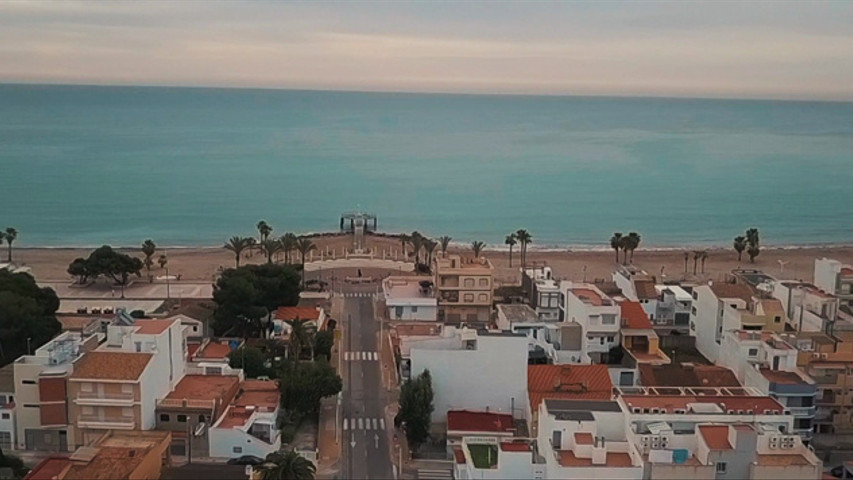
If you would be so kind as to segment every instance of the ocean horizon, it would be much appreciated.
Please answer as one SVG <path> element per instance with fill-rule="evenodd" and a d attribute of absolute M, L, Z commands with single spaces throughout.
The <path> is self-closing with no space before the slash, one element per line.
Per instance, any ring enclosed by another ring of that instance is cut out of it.
<path fill-rule="evenodd" d="M 274 234 L 337 231 L 339 214 L 358 208 L 376 214 L 381 232 L 420 232 L 435 237 L 448 234 L 461 243 L 479 240 L 501 247 L 505 235 L 522 227 L 531 232 L 536 249 L 607 249 L 611 233 L 637 231 L 644 237 L 640 248 L 730 247 L 731 239 L 751 227 L 760 228 L 763 244 L 789 247 L 852 244 L 853 232 L 849 211 L 853 198 L 853 103 L 820 101 L 690 99 L 686 98 L 387 93 L 257 89 L 0 84 L 0 227 L 13 226 L 20 232 L 16 247 L 88 247 L 106 244 L 136 246 L 148 238 L 173 248 L 219 246 L 232 235 L 256 235 L 255 224 L 262 218 L 275 228 Z"/>

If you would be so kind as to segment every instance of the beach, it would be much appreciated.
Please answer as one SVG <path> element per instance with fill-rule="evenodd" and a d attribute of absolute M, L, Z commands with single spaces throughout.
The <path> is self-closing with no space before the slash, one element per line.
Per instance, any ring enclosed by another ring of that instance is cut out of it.
<path fill-rule="evenodd" d="M 737 262 L 737 253 L 732 249 L 710 249 L 701 274 L 701 261 L 697 265 L 697 275 L 693 275 L 693 256 L 691 252 L 685 273 L 684 249 L 645 249 L 641 247 L 634 252 L 633 264 L 664 281 L 702 281 L 723 279 L 726 273 L 736 268 L 759 269 L 777 278 L 813 281 L 814 259 L 825 257 L 836 259 L 844 263 L 853 263 L 853 246 L 837 246 L 790 248 L 763 248 L 755 263 L 750 263 L 745 253 L 741 262 Z M 575 281 L 609 279 L 616 266 L 615 253 L 609 250 L 583 251 L 535 250 L 535 243 L 530 246 L 527 265 L 549 266 L 557 278 Z M 154 257 L 155 264 L 150 273 L 156 277 L 165 275 L 165 271 L 156 266 L 156 258 L 165 252 L 168 258 L 169 275 L 180 276 L 181 280 L 198 282 L 213 281 L 220 270 L 235 266 L 234 254 L 222 248 L 188 248 L 159 249 Z M 38 281 L 55 281 L 72 280 L 65 270 L 75 258 L 88 256 L 92 249 L 70 248 L 14 248 L 12 257 L 16 264 L 30 268 Z M 500 284 L 512 284 L 520 281 L 520 255 L 516 246 L 513 253 L 513 268 L 509 268 L 508 251 L 486 249 L 484 254 L 495 267 L 495 279 Z M 338 259 L 351 245 L 351 236 L 330 234 L 312 237 L 318 248 L 312 255 L 316 261 L 322 250 L 324 258 L 330 258 L 332 251 Z M 365 246 L 378 258 L 400 256 L 401 243 L 395 236 L 370 236 L 365 238 Z M 265 258 L 258 252 L 253 252 L 241 258 L 241 264 L 265 262 Z M 452 245 L 449 251 L 471 255 L 470 249 L 459 245 Z M 143 258 L 139 249 L 120 249 L 125 253 Z M 299 263 L 298 254 L 294 252 L 294 262 Z M 785 262 L 781 272 L 779 260 Z"/>

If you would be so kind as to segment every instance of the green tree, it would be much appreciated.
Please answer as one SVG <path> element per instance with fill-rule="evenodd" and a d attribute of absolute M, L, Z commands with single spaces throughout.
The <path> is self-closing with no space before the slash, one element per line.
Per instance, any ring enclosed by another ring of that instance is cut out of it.
<path fill-rule="evenodd" d="M 0 447 L 0 468 L 10 468 L 12 471 L 15 479 L 23 478 L 30 470 L 19 457 L 10 454 L 6 454 Z"/>
<path fill-rule="evenodd" d="M 309 323 L 309 320 L 296 318 L 297 319 L 287 320 L 284 322 L 291 327 L 289 336 L 291 352 L 293 353 L 292 360 L 299 362 L 303 348 L 307 347 L 311 349 L 311 358 L 314 358 L 313 347 L 314 349 L 313 336 L 315 327 Z"/>
<path fill-rule="evenodd" d="M 688 264 L 690 256 L 690 252 L 685 251 L 684 254 L 684 273 L 687 274 L 688 270 Z"/>
<path fill-rule="evenodd" d="M 700 257 L 701 267 L 701 273 L 705 275 L 705 263 L 708 257 L 709 256 L 707 251 L 703 250 L 701 253 Z"/>
<path fill-rule="evenodd" d="M 616 252 L 616 259 L 617 265 L 619 262 L 619 252 L 622 247 L 623 241 L 622 239 L 624 235 L 620 232 L 616 232 L 610 239 L 610 245 L 612 249 Z"/>
<path fill-rule="evenodd" d="M 401 388 L 399 401 L 400 409 L 394 424 L 402 426 L 406 434 L 407 441 L 413 450 L 417 450 L 419 446 L 428 441 L 431 421 L 431 415 L 434 409 L 433 400 L 434 394 L 429 370 L 425 370 L 415 378 L 406 381 Z"/>
<path fill-rule="evenodd" d="M 512 259 L 513 247 L 518 243 L 515 234 L 507 235 L 505 239 L 505 244 L 509 246 L 509 267 L 512 267 Z"/>
<path fill-rule="evenodd" d="M 528 244 L 532 242 L 532 236 L 527 230 L 523 229 L 518 229 L 515 234 L 517 240 L 520 244 L 521 255 L 522 269 L 526 268 L 527 260 L 527 248 Z"/>
<path fill-rule="evenodd" d="M 52 289 L 39 287 L 32 276 L 26 273 L 11 273 L 7 270 L 0 270 L 0 367 L 27 353 L 27 343 L 33 351 L 61 332 L 61 325 L 54 315 L 59 306 L 59 300 Z"/>
<path fill-rule="evenodd" d="M 140 259 L 115 251 L 109 246 L 105 245 L 92 252 L 81 264 L 80 259 L 76 259 L 69 265 L 68 272 L 77 275 L 81 272 L 85 272 L 86 278 L 104 276 L 111 279 L 122 288 L 122 298 L 124 298 L 124 288 L 127 284 L 130 275 L 140 276 L 141 269 L 143 268 L 143 263 Z"/>
<path fill-rule="evenodd" d="M 316 250 L 316 246 L 309 238 L 305 237 L 299 237 L 296 242 L 296 250 L 300 253 L 301 257 L 302 275 L 302 283 L 303 289 L 305 284 L 305 269 L 306 257 L 312 250 Z"/>
<path fill-rule="evenodd" d="M 10 262 L 12 261 L 12 243 L 16 240 L 18 233 L 16 229 L 11 227 L 7 227 L 5 231 L 4 237 L 7 243 L 8 254 L 7 261 Z"/>
<path fill-rule="evenodd" d="M 334 332 L 325 330 L 323 331 L 319 331 L 315 334 L 313 339 L 314 343 L 314 359 L 317 360 L 322 358 L 328 361 L 331 359 L 331 353 L 334 342 Z"/>
<path fill-rule="evenodd" d="M 250 237 L 243 237 L 235 236 L 230 238 L 228 242 L 224 244 L 223 248 L 230 251 L 235 254 L 236 267 L 240 267 L 240 260 L 242 253 L 254 245 L 254 239 Z"/>
<path fill-rule="evenodd" d="M 229 367 L 242 369 L 247 378 L 256 378 L 260 376 L 269 375 L 269 370 L 266 365 L 267 359 L 264 353 L 260 350 L 256 348 L 250 347 L 244 345 L 237 349 L 231 351 L 228 356 L 229 360 Z"/>
<path fill-rule="evenodd" d="M 286 452 L 274 452 L 267 455 L 264 463 L 259 466 L 261 473 L 261 480 L 314 480 L 316 472 L 316 468 L 313 463 L 298 454 L 295 451 L 291 450 Z"/>
<path fill-rule="evenodd" d="M 760 254 L 760 245 L 759 232 L 757 228 L 751 228 L 746 231 L 747 243 L 748 243 L 747 252 L 750 258 L 750 262 L 754 263 L 755 258 Z"/>
<path fill-rule="evenodd" d="M 442 253 L 446 254 L 448 246 L 452 239 L 452 237 L 448 236 L 443 236 L 438 239 L 440 243 Z"/>
<path fill-rule="evenodd" d="M 259 251 L 265 255 L 267 259 L 267 263 L 272 263 L 274 255 L 282 250 L 282 245 L 280 241 L 275 239 L 266 238 L 257 244 L 256 244 Z"/>
<path fill-rule="evenodd" d="M 745 236 L 736 236 L 733 241 L 733 247 L 736 251 L 738 255 L 738 262 L 740 262 L 742 258 L 742 254 L 747 247 L 747 240 Z"/>
<path fill-rule="evenodd" d="M 87 282 L 92 275 L 89 270 L 87 262 L 84 258 L 78 258 L 72 261 L 67 270 L 67 273 L 77 278 L 75 283 L 83 284 Z"/>
<path fill-rule="evenodd" d="M 260 220 L 256 227 L 259 232 L 259 242 L 257 243 L 261 243 L 268 239 L 273 230 L 273 228 L 267 224 L 267 222 L 263 220 Z"/>
<path fill-rule="evenodd" d="M 485 244 L 484 242 L 479 241 L 476 241 L 472 242 L 471 246 L 475 259 L 479 258 L 483 248 L 484 248 Z"/>
<path fill-rule="evenodd" d="M 626 238 L 626 242 L 627 250 L 630 251 L 630 263 L 634 264 L 633 263 L 633 256 L 634 252 L 638 247 L 641 241 L 641 237 L 638 233 L 634 232 L 630 232 Z"/>
<path fill-rule="evenodd" d="M 291 263 L 292 261 L 291 253 L 296 249 L 297 242 L 297 238 L 295 234 L 291 233 L 287 233 L 281 237 L 280 240 L 285 257 L 285 263 Z"/>
<path fill-rule="evenodd" d="M 156 245 L 151 239 L 147 239 L 142 243 L 141 250 L 145 257 L 143 263 L 147 270 L 150 276 L 150 271 L 153 264 L 152 256 L 156 253 Z"/>
<path fill-rule="evenodd" d="M 696 275 L 697 273 L 698 266 L 698 262 L 700 259 L 703 251 L 697 250 L 693 252 L 693 263 L 694 261 L 693 270 L 693 274 Z"/>
<path fill-rule="evenodd" d="M 342 382 L 341 378 L 328 363 L 323 361 L 311 362 L 303 362 L 287 361 L 282 366 L 279 378 L 279 387 L 281 394 L 282 407 L 290 413 L 299 416 L 303 415 L 316 414 L 319 410 L 319 405 L 322 398 L 338 394 L 342 389 Z"/>
<path fill-rule="evenodd" d="M 267 323 L 273 311 L 280 306 L 295 306 L 299 301 L 299 277 L 292 267 L 284 265 L 264 264 L 262 265 L 246 265 L 238 268 L 225 270 L 214 285 L 213 299 L 216 304 L 213 327 L 216 334 L 221 336 L 229 334 L 245 336 L 260 336 L 263 330 L 261 320 L 267 316 Z"/>
<path fill-rule="evenodd" d="M 423 245 L 424 238 L 418 231 L 413 231 L 410 237 L 410 242 L 412 246 L 413 252 L 415 256 L 415 261 L 416 265 L 420 263 L 420 251 Z"/>

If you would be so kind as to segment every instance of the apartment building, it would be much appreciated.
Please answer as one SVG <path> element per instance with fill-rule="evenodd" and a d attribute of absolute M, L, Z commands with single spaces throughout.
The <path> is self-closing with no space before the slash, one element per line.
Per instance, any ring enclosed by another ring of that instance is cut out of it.
<path fill-rule="evenodd" d="M 546 400 L 593 400 L 602 401 L 611 399 L 613 386 L 608 369 L 605 365 L 596 364 L 592 365 L 528 365 L 527 370 L 527 387 L 529 403 L 529 409 L 527 417 L 535 435 L 538 423 L 538 416 L 540 405 Z"/>
<path fill-rule="evenodd" d="M 383 292 L 387 318 L 391 320 L 433 321 L 437 319 L 438 311 L 433 282 L 422 277 L 399 277 L 391 276 L 383 280 Z"/>
<path fill-rule="evenodd" d="M 680 286 L 674 285 L 656 285 L 655 288 L 657 295 L 655 314 L 650 316 L 653 326 L 659 333 L 666 334 L 672 334 L 674 330 L 680 334 L 685 335 L 689 334 L 690 315 L 693 299 L 691 294 L 686 290 Z"/>
<path fill-rule="evenodd" d="M 849 308 L 853 307 L 853 266 L 844 264 L 836 260 L 825 258 L 815 260 L 814 275 L 815 285 L 820 289 L 839 298 L 841 304 L 845 305 Z"/>
<path fill-rule="evenodd" d="M 607 363 L 610 349 L 620 344 L 619 333 L 621 327 L 620 320 L 621 311 L 619 305 L 593 284 L 581 284 L 565 281 L 560 284 L 561 291 L 560 304 L 563 321 L 580 325 L 584 338 L 582 349 L 582 354 L 589 357 L 593 363 Z"/>
<path fill-rule="evenodd" d="M 450 324 L 458 324 L 462 322 L 472 324 L 487 325 L 491 318 L 493 298 L 493 266 L 486 258 L 482 257 L 475 259 L 453 254 L 439 254 L 433 258 L 434 285 L 438 306 L 438 321 Z"/>
<path fill-rule="evenodd" d="M 815 414 L 815 398 L 818 391 L 813 380 L 797 367 L 798 350 L 779 335 L 769 332 L 734 330 L 725 333 L 718 363 L 732 369 L 744 386 L 756 388 L 762 394 L 771 396 L 780 402 L 794 417 L 793 433 L 800 435 L 807 442 L 812 438 L 812 424 Z"/>
<path fill-rule="evenodd" d="M 15 410 L 15 394 L 14 365 L 10 363 L 0 368 L 0 450 L 9 451 L 15 448 L 16 443 Z"/>
<path fill-rule="evenodd" d="M 15 443 L 17 449 L 61 452 L 74 451 L 74 420 L 68 414 L 69 409 L 68 380 L 74 369 L 76 360 L 98 346 L 99 338 L 94 335 L 85 337 L 73 332 L 63 332 L 52 340 L 44 344 L 31 355 L 24 355 L 15 360 L 13 369 L 14 379 L 14 405 Z"/>
<path fill-rule="evenodd" d="M 459 445 L 453 448 L 453 478 L 460 480 L 480 480 L 489 479 L 493 480 L 514 479 L 545 479 L 543 465 L 537 465 L 534 461 L 534 454 L 531 445 L 525 441 L 510 441 L 498 436 L 479 436 L 465 436 Z"/>
<path fill-rule="evenodd" d="M 622 348 L 625 353 L 623 357 L 623 365 L 631 369 L 643 364 L 658 365 L 670 364 L 670 359 L 659 347 L 659 337 L 652 327 L 651 323 L 641 303 L 633 301 L 623 301 L 619 303 L 621 322 L 620 334 L 622 342 Z"/>
<path fill-rule="evenodd" d="M 807 364 L 803 367 L 807 375 L 815 382 L 817 390 L 813 440 L 811 445 L 820 450 L 837 448 L 853 445 L 853 353 L 821 353 L 813 352 Z"/>
<path fill-rule="evenodd" d="M 553 277 L 552 271 L 550 267 L 542 267 L 522 270 L 522 287 L 527 296 L 528 304 L 534 309 L 536 313 L 542 321 L 556 322 L 560 319 L 560 310 L 559 306 L 560 294 L 559 284 Z"/>
<path fill-rule="evenodd" d="M 222 416 L 217 420 L 209 430 L 209 456 L 215 458 L 230 458 L 245 455 L 253 455 L 264 459 L 268 454 L 281 450 L 281 436 L 277 424 L 281 394 L 275 381 L 245 380 L 240 383 L 237 394 Z"/>
<path fill-rule="evenodd" d="M 621 291 L 623 296 L 629 300 L 638 302 L 652 321 L 656 319 L 657 311 L 658 295 L 655 277 L 633 265 L 619 265 L 616 270 L 612 275 L 612 279 Z"/>
<path fill-rule="evenodd" d="M 529 362 L 534 363 L 552 363 L 557 364 L 576 363 L 589 363 L 589 359 L 583 354 L 583 333 L 579 324 L 570 322 L 555 322 L 543 320 L 530 306 L 523 304 L 497 304 L 496 308 L 497 314 L 496 323 L 500 330 L 527 335 L 529 342 Z"/>
<path fill-rule="evenodd" d="M 826 332 L 832 330 L 838 318 L 839 299 L 833 295 L 822 290 L 810 283 L 795 281 L 774 282 L 773 296 L 780 300 L 790 324 L 794 330 L 802 332 Z"/>

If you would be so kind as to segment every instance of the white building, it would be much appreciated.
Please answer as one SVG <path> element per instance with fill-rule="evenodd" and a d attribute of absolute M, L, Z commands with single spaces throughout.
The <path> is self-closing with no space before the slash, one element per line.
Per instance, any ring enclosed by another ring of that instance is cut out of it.
<path fill-rule="evenodd" d="M 435 297 L 432 280 L 422 277 L 392 277 L 386 278 L 383 282 L 383 289 L 388 320 L 397 320 L 435 321 L 437 317 L 437 301 Z"/>
<path fill-rule="evenodd" d="M 529 357 L 531 362 L 560 364 L 571 363 L 590 363 L 589 358 L 583 353 L 583 335 L 580 325 L 575 322 L 555 322 L 543 320 L 530 306 L 523 304 L 498 304 L 496 308 L 497 312 L 497 327 L 503 331 L 526 335 L 529 340 Z"/>
<path fill-rule="evenodd" d="M 534 464 L 534 456 L 531 446 L 526 442 L 512 442 L 493 436 L 469 436 L 463 438 L 461 445 L 453 449 L 454 457 L 453 477 L 457 480 L 481 480 L 488 479 L 493 480 L 516 479 L 545 479 L 543 465 Z"/>
<path fill-rule="evenodd" d="M 814 285 L 808 283 L 796 281 L 773 282 L 774 289 L 772 295 L 780 300 L 791 325 L 796 331 L 815 332 L 826 332 L 838 319 L 839 298 L 820 289 Z"/>
<path fill-rule="evenodd" d="M 652 322 L 656 319 L 658 303 L 658 293 L 656 289 L 656 279 L 644 271 L 632 265 L 620 265 L 612 275 L 612 279 L 628 300 L 636 301 L 640 303 Z"/>
<path fill-rule="evenodd" d="M 13 449 L 16 443 L 15 412 L 15 397 L 14 364 L 9 363 L 0 369 L 0 450 L 9 451 Z"/>
<path fill-rule="evenodd" d="M 551 267 L 542 267 L 523 270 L 522 287 L 527 294 L 529 303 L 541 320 L 546 321 L 555 322 L 560 319 L 560 310 L 559 306 L 560 296 L 560 289 L 559 284 L 553 277 Z"/>
<path fill-rule="evenodd" d="M 828 293 L 833 294 L 839 298 L 842 304 L 853 307 L 853 266 L 843 264 L 836 260 L 825 258 L 815 260 L 814 277 L 815 285 L 820 289 Z"/>
<path fill-rule="evenodd" d="M 432 416 L 433 423 L 445 422 L 447 411 L 465 409 L 509 413 L 518 419 L 527 409 L 527 373 L 528 341 L 526 335 L 461 328 L 445 327 L 439 337 L 424 338 L 411 343 L 408 347 L 412 378 L 429 369 L 434 392 L 434 410 Z"/>
<path fill-rule="evenodd" d="M 656 303 L 656 310 L 654 316 L 650 315 L 650 319 L 655 329 L 664 330 L 676 330 L 683 334 L 689 334 L 690 315 L 693 299 L 692 295 L 683 288 L 676 285 L 656 285 L 655 289 L 658 295 Z"/>
<path fill-rule="evenodd" d="M 560 283 L 561 293 L 561 307 L 564 321 L 580 325 L 584 338 L 582 348 L 582 354 L 589 357 L 593 363 L 606 363 L 607 356 L 610 349 L 620 344 L 619 334 L 620 330 L 620 306 L 593 284 L 581 284 L 565 281 Z"/>
<path fill-rule="evenodd" d="M 240 385 L 240 390 L 233 402 L 208 432 L 210 456 L 214 458 L 231 458 L 246 455 L 252 455 L 262 458 L 281 449 L 281 436 L 276 423 L 279 412 L 280 394 L 275 381 L 245 380 Z"/>

